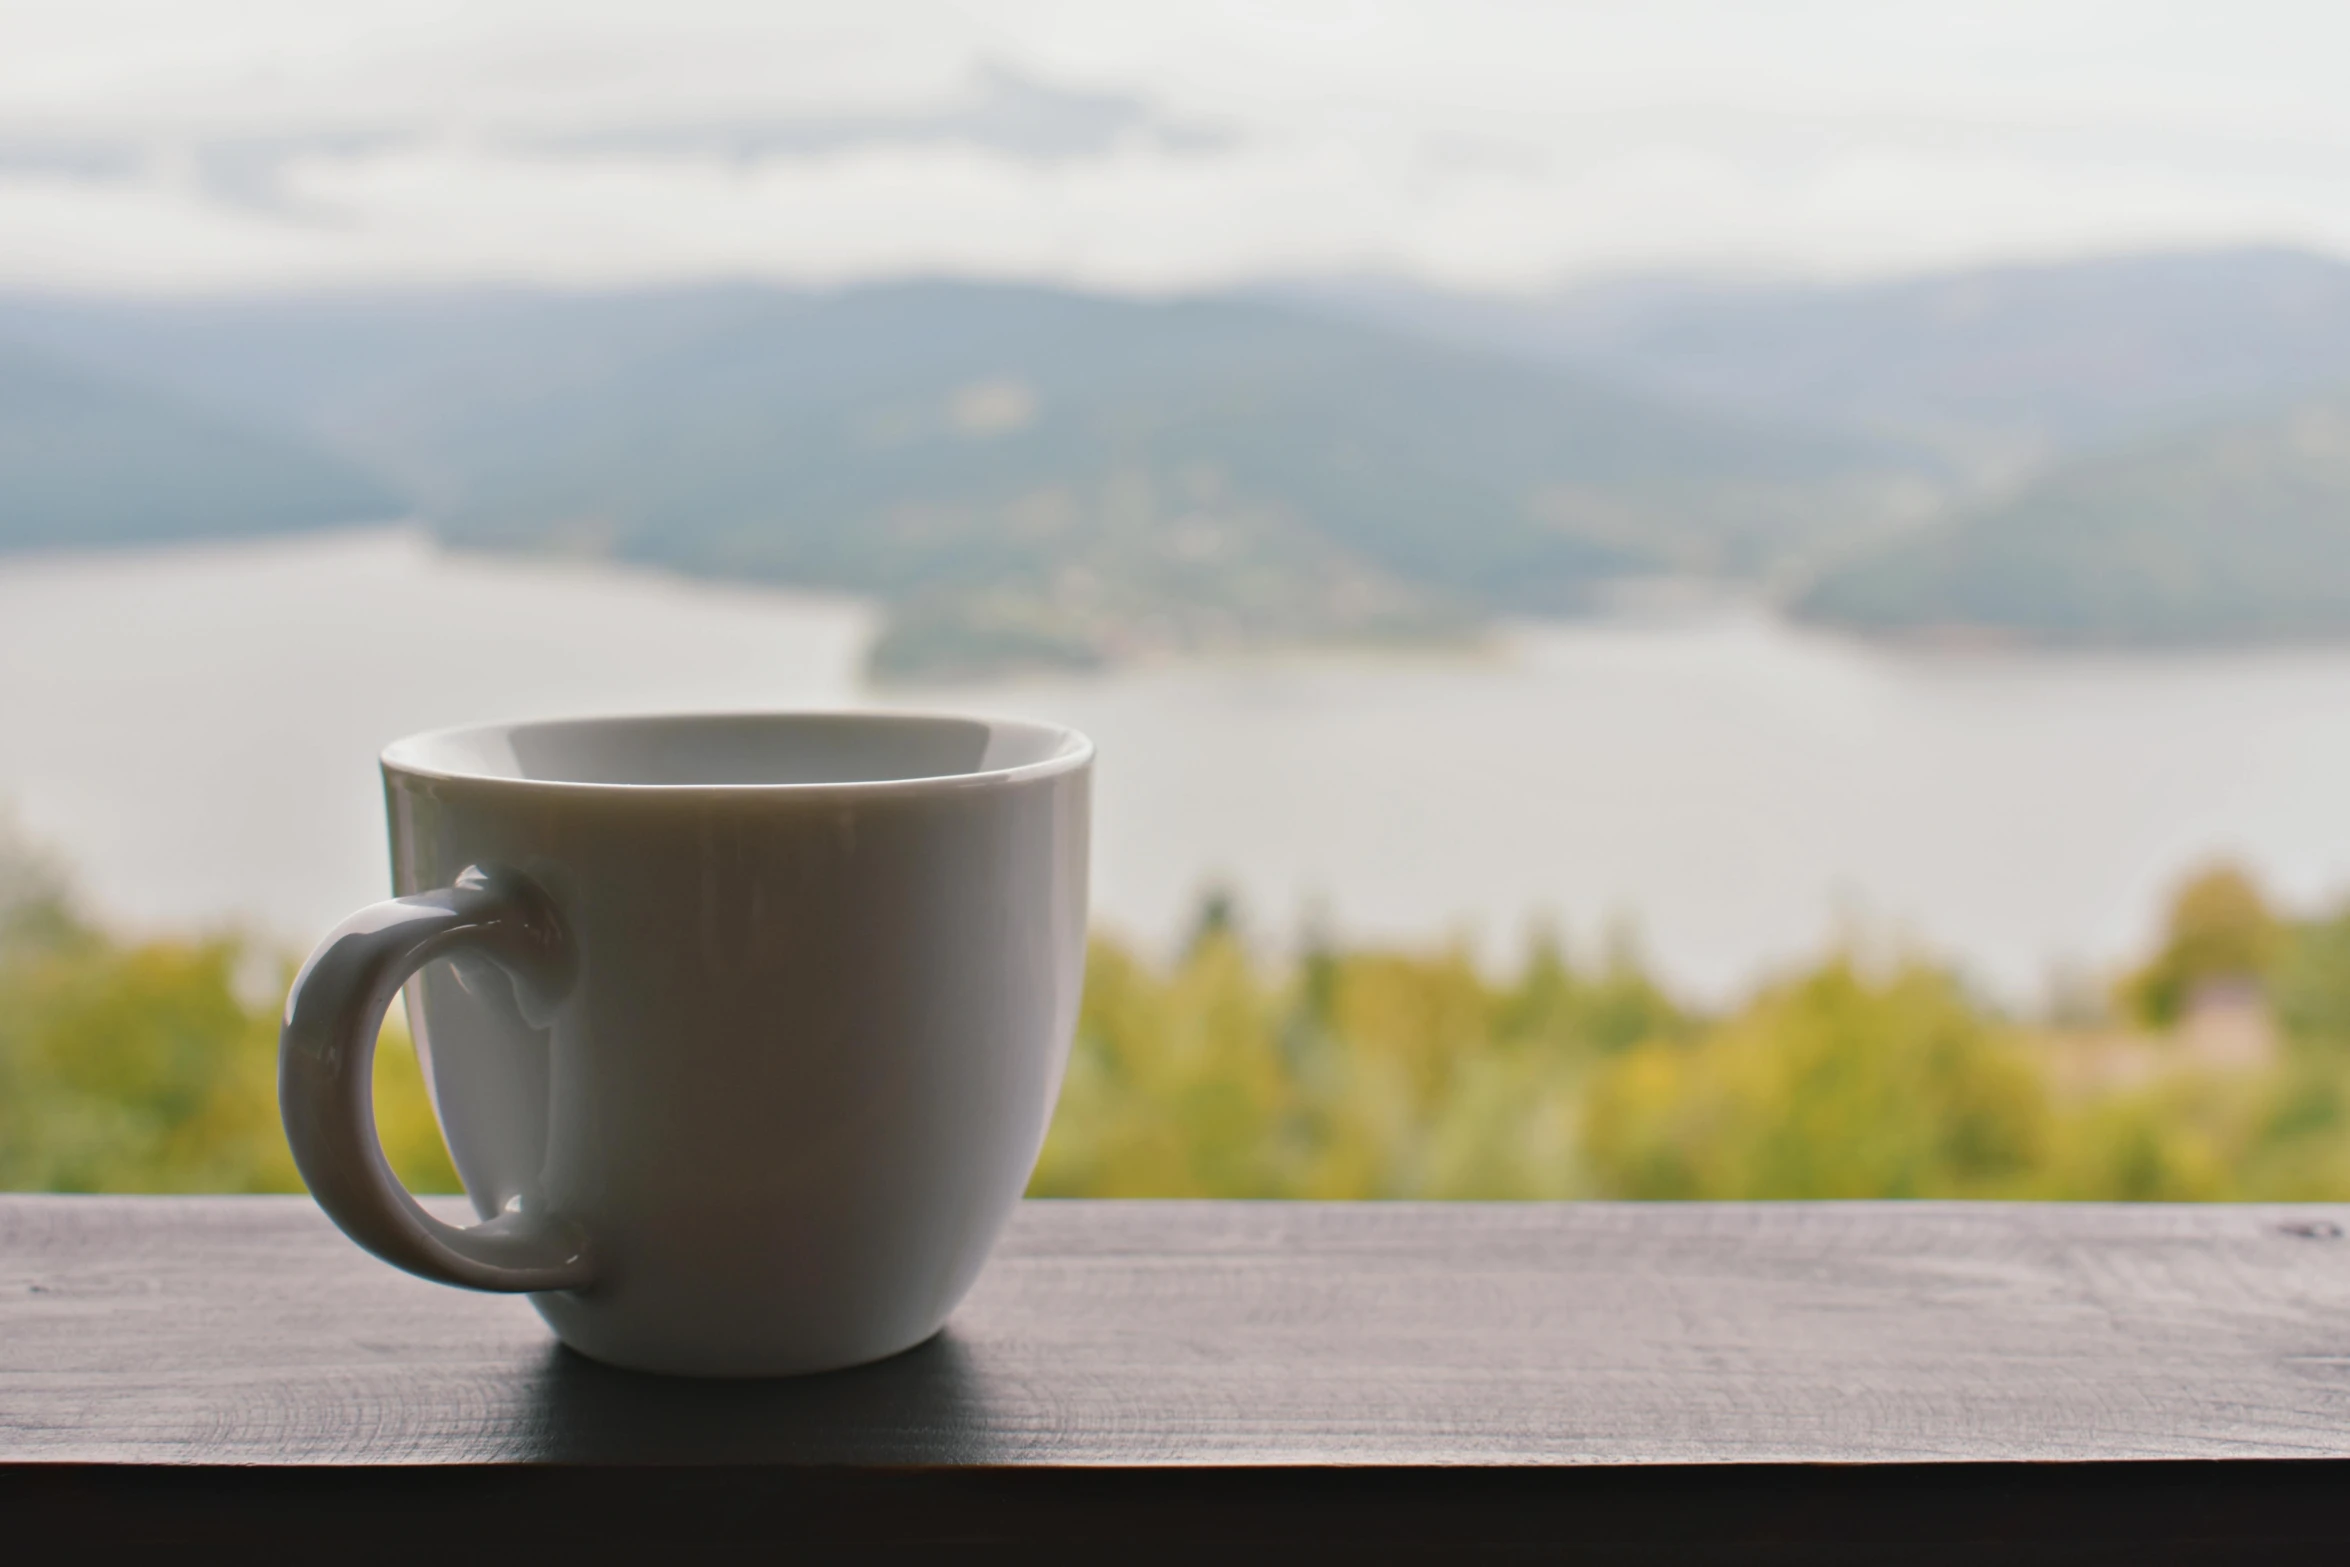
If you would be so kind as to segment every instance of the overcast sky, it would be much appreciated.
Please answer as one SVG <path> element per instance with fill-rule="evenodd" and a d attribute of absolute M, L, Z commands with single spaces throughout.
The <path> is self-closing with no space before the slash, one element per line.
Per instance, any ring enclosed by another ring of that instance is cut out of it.
<path fill-rule="evenodd" d="M 1869 275 L 1991 259 L 2250 240 L 2350 251 L 2350 6 L 2331 0 L 2049 0 L 2004 4 L 1869 0 L 1409 5 L 1346 0 L 1019 3 L 438 0 L 0 0 L 0 284 L 169 290 L 502 279 L 592 285 L 717 276 L 829 281 L 914 272 L 1014 276 L 1163 291 L 1297 273 L 1378 272 L 1478 288 L 1535 289 L 1574 277 L 1654 268 Z"/>

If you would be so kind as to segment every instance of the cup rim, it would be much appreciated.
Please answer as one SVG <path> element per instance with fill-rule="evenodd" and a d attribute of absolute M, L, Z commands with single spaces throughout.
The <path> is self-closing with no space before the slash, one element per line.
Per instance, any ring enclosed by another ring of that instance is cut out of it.
<path fill-rule="evenodd" d="M 383 774 L 477 786 L 504 791 L 640 797 L 869 797 L 1003 787 L 1080 770 L 1091 764 L 1096 749 L 1090 738 L 1072 727 L 1048 721 L 965 711 L 847 707 L 683 710 L 574 714 L 455 725 L 411 733 L 385 746 L 377 758 Z M 1027 730 L 1055 738 L 1052 752 L 1038 759 L 1003 767 L 901 778 L 799 782 L 640 782 L 519 777 L 423 760 L 416 754 L 441 742 L 541 726 L 711 722 L 816 719 L 879 723 L 951 721 Z"/>

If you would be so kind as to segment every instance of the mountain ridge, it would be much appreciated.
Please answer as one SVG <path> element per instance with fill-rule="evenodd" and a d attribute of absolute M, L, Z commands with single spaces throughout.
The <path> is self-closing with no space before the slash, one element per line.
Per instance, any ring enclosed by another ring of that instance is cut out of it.
<path fill-rule="evenodd" d="M 681 570 L 871 592 L 891 607 L 878 665 L 894 673 L 1096 661 L 1151 651 L 1333 639 L 1454 638 L 1494 611 L 1572 609 L 1601 579 L 1664 568 L 1754 569 L 1899 512 L 1887 489 L 1912 461 L 1882 441 L 1683 409 L 1590 377 L 1240 299 L 1145 301 L 1013 285 L 912 281 L 812 295 L 746 290 L 592 298 L 314 303 L 83 314 L 83 350 L 114 364 L 136 358 L 183 393 L 291 421 L 398 479 L 443 538 L 480 547 L 585 549 Z M 52 336 L 73 336 L 74 315 L 48 318 Z"/>
<path fill-rule="evenodd" d="M 193 428 L 270 447 L 286 484 L 338 481 L 374 511 L 412 506 L 446 541 L 471 547 L 601 553 L 687 572 L 850 590 L 885 602 L 882 672 L 920 676 L 1300 641 L 1455 640 L 1496 614 L 1574 612 L 1613 578 L 1654 573 L 1726 576 L 1774 588 L 1800 613 L 1877 636 L 1959 625 L 2061 644 L 2332 635 L 2334 488 L 2298 445 L 2243 431 L 2325 413 L 2350 377 L 2350 265 L 2304 252 L 2240 249 L 2002 267 L 1860 285 L 1735 285 L 1655 278 L 1518 301 L 1337 285 L 1152 300 L 1027 285 L 917 280 L 815 292 L 740 283 L 584 295 L 492 288 L 146 304 L 0 295 L 0 337 L 26 340 L 86 390 L 0 403 L 0 498 L 72 443 L 40 421 L 109 387 L 161 456 L 81 465 L 76 482 L 114 493 L 93 512 L 48 502 L 39 526 L 0 510 L 0 544 L 173 537 L 318 522 L 324 500 L 273 512 L 244 481 L 147 485 Z M 207 487 L 246 501 L 190 511 Z"/>
<path fill-rule="evenodd" d="M 2350 260 L 2290 247 L 2250 246 L 1996 264 L 1854 283 L 1731 281 L 1656 276 L 1592 282 L 1540 296 L 1480 299 L 1378 282 L 1289 286 L 1280 296 L 1423 335 L 1591 370 L 1705 406 L 1756 409 L 1929 440 L 1992 480 L 2012 480 L 2024 464 L 2226 417 L 2249 406 L 2318 392 L 2350 374 Z"/>
<path fill-rule="evenodd" d="M 2235 420 L 2062 463 L 2013 494 L 1861 555 L 1814 581 L 1792 604 L 1797 613 L 1821 622 L 1875 634 L 1979 637 L 1987 634 L 2046 644 L 2121 647 L 2180 647 L 2332 640 L 2350 636 L 2350 383 L 2338 392 L 2264 417 Z"/>
<path fill-rule="evenodd" d="M 269 533 L 398 518 L 409 510 L 397 492 L 354 465 L 288 433 L 250 426 L 152 390 L 114 381 L 0 339 L 0 548 L 83 548 Z"/>

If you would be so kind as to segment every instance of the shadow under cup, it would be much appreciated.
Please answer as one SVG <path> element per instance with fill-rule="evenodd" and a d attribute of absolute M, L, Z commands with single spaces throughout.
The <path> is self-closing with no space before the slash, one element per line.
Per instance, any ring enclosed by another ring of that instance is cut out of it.
<path fill-rule="evenodd" d="M 883 714 L 785 714 L 595 720 L 454 730 L 398 742 L 383 754 L 397 900 L 344 927 L 429 907 L 449 936 L 405 985 L 410 1022 L 454 1161 L 484 1226 L 444 1232 L 492 1261 L 438 1264 L 314 1181 L 323 1204 L 363 1244 L 418 1272 L 477 1287 L 526 1289 L 562 1340 L 594 1358 L 639 1369 L 731 1375 L 818 1371 L 891 1355 L 932 1335 L 971 1284 L 1027 1182 L 1057 1095 L 1077 1011 L 1084 957 L 1091 745 L 1076 733 L 1039 724 Z M 497 1271 L 507 1230 L 522 1263 Z"/>

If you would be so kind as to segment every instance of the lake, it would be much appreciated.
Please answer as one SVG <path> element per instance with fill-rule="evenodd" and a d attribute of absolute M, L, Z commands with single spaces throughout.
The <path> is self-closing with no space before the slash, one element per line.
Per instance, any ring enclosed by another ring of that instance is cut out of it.
<path fill-rule="evenodd" d="M 2207 857 L 2233 856 L 2303 906 L 2350 890 L 2350 650 L 2138 657 L 1892 653 L 1798 630 L 1747 604 L 1698 601 L 1588 622 L 1513 627 L 1476 655 L 1271 655 L 870 696 L 856 676 L 873 616 L 843 599 L 697 583 L 600 564 L 451 555 L 413 532 L 366 531 L 228 546 L 0 561 L 0 789 L 23 833 L 56 849 L 106 917 L 154 930 L 239 924 L 299 946 L 387 885 L 375 752 L 403 732 L 477 719 L 678 707 L 835 706 L 871 700 L 1053 718 L 1100 742 L 1095 893 L 1099 922 L 1156 944 L 1178 939 L 1208 886 L 1232 887 L 1252 931 L 1281 944 L 1311 921 L 1345 938 L 1466 941 L 1506 958 L 1535 920 L 1551 920 L 1588 951 L 1618 924 L 1685 990 L 1718 999 L 1837 940 L 1931 948 L 2014 999 L 2035 997 L 2056 965 L 2108 965 L 2146 939 L 2168 883 Z"/>

